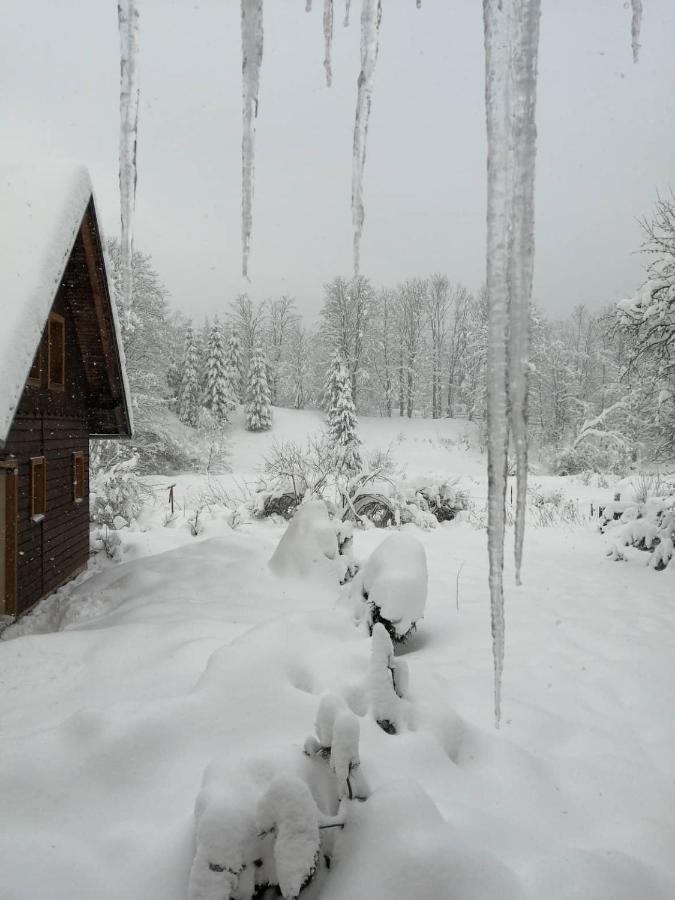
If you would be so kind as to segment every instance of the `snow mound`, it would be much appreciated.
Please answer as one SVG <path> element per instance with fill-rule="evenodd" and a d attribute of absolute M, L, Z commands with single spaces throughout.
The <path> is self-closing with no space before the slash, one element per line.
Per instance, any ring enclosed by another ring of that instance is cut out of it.
<path fill-rule="evenodd" d="M 336 842 L 336 855 L 330 878 L 322 891 L 322 900 L 354 900 L 361 897 L 370 900 L 410 900 L 414 898 L 436 898 L 440 900 L 514 900 L 523 896 L 509 870 L 494 857 L 468 846 L 454 830 L 445 823 L 432 800 L 416 782 L 393 782 L 377 789 L 366 803 L 352 807 L 351 818 Z"/>

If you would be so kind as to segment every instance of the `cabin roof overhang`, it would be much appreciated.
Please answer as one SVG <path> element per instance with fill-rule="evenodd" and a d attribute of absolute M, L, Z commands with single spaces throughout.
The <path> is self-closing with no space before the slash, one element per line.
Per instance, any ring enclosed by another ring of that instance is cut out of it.
<path fill-rule="evenodd" d="M 91 180 L 85 167 L 71 164 L 48 165 L 0 165 L 0 448 L 6 443 L 38 345 L 76 243 L 82 241 L 93 302 L 74 306 L 73 313 L 79 342 L 85 332 L 96 337 L 83 356 L 93 404 L 88 412 L 90 435 L 99 437 L 130 437 L 133 429 L 131 405 L 117 310 L 111 293 L 104 246 L 99 226 Z"/>

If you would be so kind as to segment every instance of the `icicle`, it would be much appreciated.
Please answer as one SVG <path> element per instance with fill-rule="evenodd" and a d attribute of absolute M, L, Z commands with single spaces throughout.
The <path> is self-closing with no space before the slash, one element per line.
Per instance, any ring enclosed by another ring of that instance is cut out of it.
<path fill-rule="evenodd" d="M 504 656 L 504 609 L 503 578 L 505 511 L 510 410 L 519 468 L 516 561 L 518 571 L 522 546 L 527 444 L 525 410 L 529 312 L 533 257 L 533 201 L 535 133 L 534 108 L 540 0 L 484 0 L 486 75 L 486 112 L 488 144 L 487 284 L 489 305 L 488 344 L 488 545 L 494 668 L 495 723 L 499 728 L 501 712 L 501 685 Z"/>
<path fill-rule="evenodd" d="M 306 0 L 305 11 L 307 12 L 311 12 L 312 8 L 312 0 Z"/>
<path fill-rule="evenodd" d="M 632 0 L 632 10 L 631 33 L 633 60 L 636 64 L 639 58 L 640 44 L 639 42 L 643 9 L 642 8 L 642 0 Z"/>
<path fill-rule="evenodd" d="M 344 27 L 348 27 L 349 25 L 350 18 L 351 0 L 345 0 Z"/>
<path fill-rule="evenodd" d="M 128 316 L 131 310 L 133 286 L 132 280 L 133 232 L 137 175 L 136 167 L 139 94 L 137 83 L 137 59 L 139 14 L 135 0 L 120 0 L 118 7 L 118 19 L 120 38 L 120 121 L 119 166 L 121 239 L 120 253 L 121 271 L 121 289 L 124 314 Z"/>
<path fill-rule="evenodd" d="M 512 37 L 513 41 L 511 68 L 512 94 L 511 113 L 513 168 L 512 187 L 513 193 L 510 274 L 509 372 L 509 392 L 512 432 L 516 457 L 517 495 L 515 533 L 515 578 L 519 585 L 523 548 L 527 483 L 527 394 L 530 316 L 534 255 L 534 175 L 536 144 L 535 104 L 540 8 L 540 0 L 521 0 L 513 5 Z"/>
<path fill-rule="evenodd" d="M 416 7 L 417 9 L 421 9 L 421 0 L 416 0 Z"/>
<path fill-rule="evenodd" d="M 332 82 L 332 73 L 331 56 L 333 33 L 333 0 L 324 0 L 323 21 L 324 41 L 325 49 L 324 66 L 327 86 L 330 87 Z"/>
<path fill-rule="evenodd" d="M 242 77 L 243 81 L 242 132 L 242 275 L 248 279 L 248 262 L 252 229 L 252 207 L 253 201 L 255 161 L 254 157 L 255 121 L 258 111 L 259 78 L 263 51 L 263 0 L 241 0 Z"/>
<path fill-rule="evenodd" d="M 352 205 L 354 268 L 355 276 L 358 276 L 360 268 L 360 243 L 364 219 L 363 184 L 368 126 L 372 97 L 373 79 L 378 53 L 378 41 L 382 10 L 380 0 L 362 0 L 361 21 L 361 69 L 357 84 L 357 100 L 354 133 L 352 180 Z"/>

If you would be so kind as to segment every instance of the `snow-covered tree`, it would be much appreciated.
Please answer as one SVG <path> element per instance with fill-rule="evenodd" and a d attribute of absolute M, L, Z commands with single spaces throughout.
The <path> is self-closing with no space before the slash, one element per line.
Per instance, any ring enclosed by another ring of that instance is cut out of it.
<path fill-rule="evenodd" d="M 232 383 L 228 373 L 224 340 L 220 324 L 216 318 L 213 325 L 208 339 L 205 370 L 205 380 L 203 400 L 203 404 L 212 414 L 216 422 L 223 423 L 228 421 L 231 412 L 236 406 Z"/>
<path fill-rule="evenodd" d="M 641 398 L 641 404 L 645 410 L 644 425 L 652 440 L 654 456 L 672 459 L 675 445 L 675 196 L 672 192 L 667 196 L 658 198 L 652 219 L 641 222 L 646 235 L 642 250 L 651 257 L 647 267 L 647 281 L 632 299 L 620 301 L 617 312 L 620 327 L 632 339 L 627 348 L 624 379 L 628 391 Z"/>
<path fill-rule="evenodd" d="M 326 396 L 330 405 L 327 412 L 327 423 L 329 436 L 337 453 L 339 468 L 348 473 L 354 473 L 360 471 L 363 465 L 359 448 L 360 442 L 357 432 L 357 421 L 351 393 L 351 379 L 343 361 L 336 356 L 331 364 L 330 377 L 327 386 Z"/>
<path fill-rule="evenodd" d="M 178 398 L 178 414 L 181 421 L 186 424 L 196 428 L 199 418 L 200 407 L 199 360 L 199 353 L 192 326 L 188 325 L 186 330 L 183 359 L 182 373 Z"/>
<path fill-rule="evenodd" d="M 236 400 L 242 400 L 243 367 L 240 343 L 236 331 L 232 331 L 227 342 L 225 357 L 225 364 L 226 372 L 229 384 L 228 393 Z"/>
<path fill-rule="evenodd" d="M 269 430 L 272 425 L 272 415 L 270 389 L 268 382 L 266 358 L 262 347 L 258 346 L 253 351 L 249 368 L 246 404 L 246 426 L 248 430 L 253 431 Z"/>
<path fill-rule="evenodd" d="M 289 343 L 288 373 L 289 379 L 290 396 L 293 408 L 298 409 L 303 409 L 308 401 L 309 390 L 308 385 L 310 346 L 306 331 L 299 322 L 296 322 Z"/>
<path fill-rule="evenodd" d="M 359 379 L 365 366 L 365 356 L 372 334 L 372 326 L 375 309 L 375 293 L 368 279 L 360 276 L 350 280 L 338 276 L 325 287 L 325 298 L 321 313 L 321 337 L 327 352 L 337 351 L 342 357 L 350 376 L 352 393 L 352 399 L 356 402 Z"/>

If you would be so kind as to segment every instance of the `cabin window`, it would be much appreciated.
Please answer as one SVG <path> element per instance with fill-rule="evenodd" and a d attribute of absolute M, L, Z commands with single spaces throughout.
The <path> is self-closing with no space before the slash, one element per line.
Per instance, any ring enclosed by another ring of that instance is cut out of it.
<path fill-rule="evenodd" d="M 49 389 L 58 390 L 63 390 L 65 386 L 65 322 L 62 316 L 52 313 L 49 318 L 48 329 L 48 371 Z"/>
<path fill-rule="evenodd" d="M 32 386 L 39 387 L 41 386 L 42 365 L 42 344 L 40 344 L 36 352 L 28 377 L 28 384 Z"/>
<path fill-rule="evenodd" d="M 31 515 L 34 521 L 40 521 L 44 516 L 46 512 L 46 461 L 44 457 L 36 457 L 31 459 Z"/>
<path fill-rule="evenodd" d="M 80 451 L 72 453 L 73 467 L 73 496 L 74 502 L 82 502 L 84 498 L 85 484 L 84 453 Z"/>

